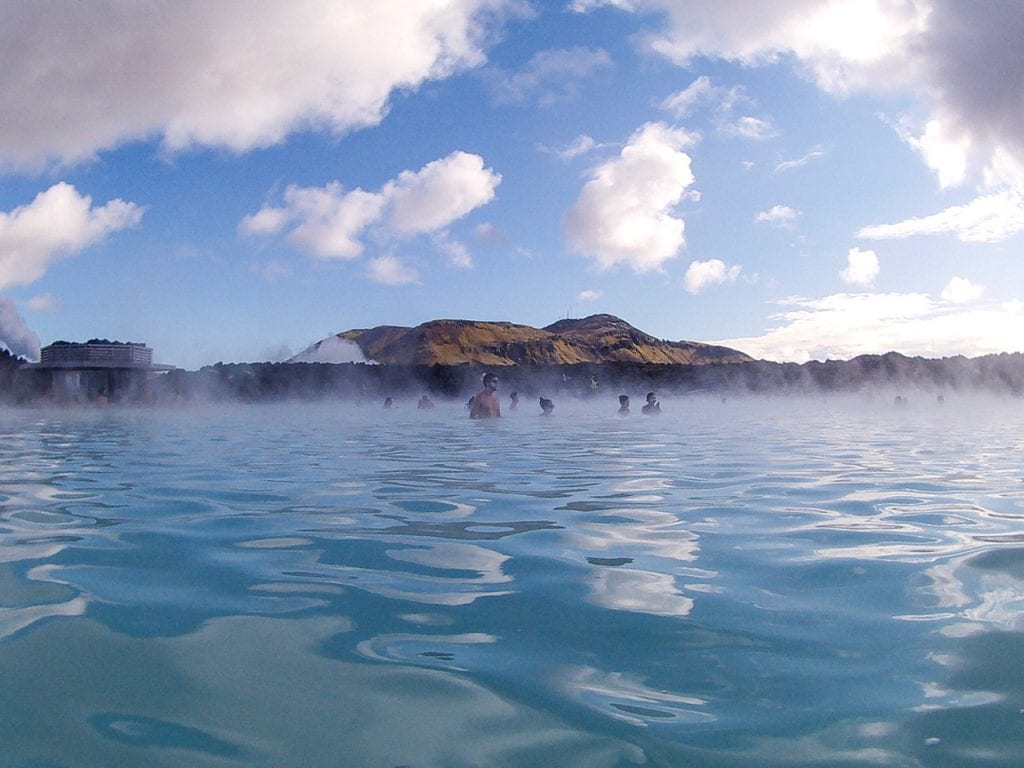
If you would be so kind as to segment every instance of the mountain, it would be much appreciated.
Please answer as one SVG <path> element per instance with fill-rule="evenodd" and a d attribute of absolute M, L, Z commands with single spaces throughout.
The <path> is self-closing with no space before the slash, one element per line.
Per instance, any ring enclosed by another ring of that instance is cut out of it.
<path fill-rule="evenodd" d="M 337 360 L 320 359 L 319 350 L 337 348 L 336 340 L 354 343 L 368 360 L 390 365 L 442 365 L 475 364 L 489 366 L 527 365 L 554 365 L 615 362 L 630 363 L 685 364 L 731 363 L 751 361 L 751 357 L 732 349 L 694 342 L 660 340 L 611 315 L 601 314 L 579 319 L 564 319 L 542 328 L 503 322 L 455 320 L 434 320 L 412 328 L 391 326 L 349 330 L 320 341 L 287 362 L 333 362 Z"/>

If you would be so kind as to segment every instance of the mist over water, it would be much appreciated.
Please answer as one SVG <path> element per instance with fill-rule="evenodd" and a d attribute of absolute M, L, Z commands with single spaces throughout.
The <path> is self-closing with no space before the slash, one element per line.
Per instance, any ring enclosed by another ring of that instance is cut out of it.
<path fill-rule="evenodd" d="M 595 401 L 559 399 L 550 418 L 531 400 L 498 421 L 470 421 L 461 400 L 421 412 L 409 398 L 392 410 L 347 404 L 0 412 L 0 765 L 557 766 L 985 766 L 1018 764 L 1024 691 L 1022 418 L 1018 401 L 909 394 L 902 408 L 892 396 L 792 399 L 663 396 L 661 417 L 641 417 L 642 392 L 635 391 L 631 418 L 617 418 L 614 395 Z"/>

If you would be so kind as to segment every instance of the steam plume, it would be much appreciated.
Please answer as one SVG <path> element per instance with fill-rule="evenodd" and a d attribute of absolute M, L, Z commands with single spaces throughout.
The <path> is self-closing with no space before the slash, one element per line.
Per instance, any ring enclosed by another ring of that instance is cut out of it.
<path fill-rule="evenodd" d="M 40 342 L 36 333 L 29 329 L 17 310 L 13 301 L 4 296 L 0 296 L 0 345 L 12 353 L 35 361 L 39 360 L 40 348 Z"/>

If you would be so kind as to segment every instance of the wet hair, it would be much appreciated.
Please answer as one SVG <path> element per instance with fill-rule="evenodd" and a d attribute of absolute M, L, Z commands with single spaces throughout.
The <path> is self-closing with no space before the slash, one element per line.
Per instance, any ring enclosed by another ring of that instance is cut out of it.
<path fill-rule="evenodd" d="M 484 386 L 486 386 L 492 381 L 496 381 L 497 379 L 496 375 L 492 373 L 488 372 L 483 375 L 482 381 Z"/>
<path fill-rule="evenodd" d="M 618 400 L 620 404 L 624 405 L 630 399 L 628 395 L 622 394 L 621 396 L 620 394 Z"/>
<path fill-rule="evenodd" d="M 539 400 L 540 407 L 544 410 L 551 408 L 553 409 L 554 405 L 553 401 L 549 399 L 541 397 Z"/>
<path fill-rule="evenodd" d="M 648 401 L 655 397 L 655 393 L 653 391 L 647 393 L 646 398 Z"/>

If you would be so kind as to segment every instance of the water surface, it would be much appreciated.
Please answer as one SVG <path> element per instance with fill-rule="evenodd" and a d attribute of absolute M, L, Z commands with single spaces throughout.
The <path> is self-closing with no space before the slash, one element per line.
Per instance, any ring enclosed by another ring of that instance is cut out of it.
<path fill-rule="evenodd" d="M 948 397 L 942 406 L 923 395 L 896 409 L 889 398 L 837 400 L 664 398 L 662 418 L 618 418 L 615 402 L 559 401 L 551 419 L 526 406 L 498 422 L 469 422 L 461 403 L 428 412 L 337 404 L 138 410 L 0 411 L 0 768 L 103 766 L 909 766 L 1012 766 L 1024 755 L 1024 483 L 1021 403 Z"/>

